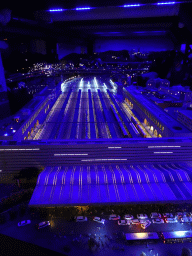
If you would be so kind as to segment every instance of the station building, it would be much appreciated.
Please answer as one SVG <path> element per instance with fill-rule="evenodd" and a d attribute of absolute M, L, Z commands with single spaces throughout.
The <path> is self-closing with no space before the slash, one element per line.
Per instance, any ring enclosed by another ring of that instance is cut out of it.
<path fill-rule="evenodd" d="M 167 114 L 160 107 L 156 105 L 150 100 L 149 100 L 138 91 L 135 86 L 132 86 L 124 88 L 124 93 L 125 101 L 131 106 L 139 121 L 150 127 L 151 131 L 153 132 L 155 136 L 160 137 L 191 137 L 192 133 L 189 129 Z"/>
<path fill-rule="evenodd" d="M 170 87 L 170 81 L 166 79 L 156 78 L 152 79 L 149 79 L 146 84 L 146 87 L 149 88 L 153 88 L 166 87 Z"/>
<path fill-rule="evenodd" d="M 174 85 L 176 86 L 168 87 L 162 87 L 164 86 L 159 87 L 159 91 L 161 91 L 169 95 L 181 100 L 185 101 L 189 102 L 187 101 L 192 101 L 192 90 L 191 92 L 189 86 L 184 86 L 186 87 L 179 85 Z"/>
<path fill-rule="evenodd" d="M 158 78 L 154 79 L 149 79 L 146 84 L 146 87 L 144 91 L 149 92 L 158 92 L 158 94 L 163 96 L 164 95 L 168 96 L 173 100 L 171 101 L 170 101 L 166 99 L 161 101 L 164 103 L 171 104 L 170 106 L 172 107 L 176 107 L 181 101 L 184 103 L 190 103 L 188 104 L 189 106 L 192 102 L 192 92 L 189 87 L 190 86 L 175 85 L 171 87 L 170 84 L 170 83 L 167 79 L 163 79 Z M 164 107 L 169 107 L 169 105 L 168 105 Z"/>
<path fill-rule="evenodd" d="M 178 111 L 177 120 L 183 124 L 190 130 L 192 130 L 192 110 L 180 110 Z"/>
<path fill-rule="evenodd" d="M 46 119 L 50 111 L 58 97 L 61 92 L 61 82 L 57 86 L 53 85 L 45 88 L 39 93 L 35 94 L 33 99 L 23 108 L 14 115 L 7 118 L 3 120 L 0 124 L 0 140 L 21 140 L 32 139 L 36 132 L 40 127 Z"/>
<path fill-rule="evenodd" d="M 4 70 L 1 55 L 1 51 L 5 50 L 8 46 L 8 44 L 3 41 L 0 40 L 0 120 L 5 118 L 9 116 L 10 114 L 10 109 L 8 97 L 7 92 L 6 82 L 4 74 Z"/>
<path fill-rule="evenodd" d="M 165 92 L 161 91 L 156 88 L 149 88 L 149 86 L 146 90 L 145 88 L 140 89 L 141 93 L 147 98 L 151 100 L 157 105 L 163 109 L 170 107 L 182 107 L 184 103 L 184 100 L 178 98 L 171 95 L 166 94 Z"/>

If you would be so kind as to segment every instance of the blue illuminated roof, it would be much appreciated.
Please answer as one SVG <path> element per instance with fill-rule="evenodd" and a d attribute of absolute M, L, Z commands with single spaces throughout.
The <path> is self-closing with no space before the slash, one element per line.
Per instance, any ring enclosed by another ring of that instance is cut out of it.
<path fill-rule="evenodd" d="M 188 193 L 192 188 L 191 166 L 186 164 L 181 164 L 151 165 L 130 165 L 122 164 L 116 165 L 105 164 L 101 165 L 86 165 L 82 166 L 78 165 L 74 166 L 46 167 L 44 171 L 39 175 L 35 189 L 30 201 L 29 205 L 33 206 L 68 205 L 106 204 L 127 203 L 139 203 L 187 201 L 192 200 L 192 195 Z M 174 180 L 174 183 L 171 179 L 171 176 Z M 187 178 L 186 172 L 190 180 Z M 182 180 L 179 179 L 179 174 Z"/>

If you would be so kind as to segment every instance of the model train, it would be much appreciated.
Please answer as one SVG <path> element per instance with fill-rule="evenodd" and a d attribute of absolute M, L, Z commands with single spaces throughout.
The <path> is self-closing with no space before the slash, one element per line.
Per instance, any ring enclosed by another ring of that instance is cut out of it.
<path fill-rule="evenodd" d="M 142 130 L 140 126 L 137 122 L 133 116 L 131 117 L 131 121 L 134 125 L 141 136 L 141 137 L 146 138 L 147 136 L 147 134 Z"/>
<path fill-rule="evenodd" d="M 121 130 L 121 132 L 124 138 L 129 138 L 130 136 L 127 132 L 123 125 L 123 124 L 116 112 L 112 104 L 111 107 L 111 108 L 114 115 L 118 123 Z"/>

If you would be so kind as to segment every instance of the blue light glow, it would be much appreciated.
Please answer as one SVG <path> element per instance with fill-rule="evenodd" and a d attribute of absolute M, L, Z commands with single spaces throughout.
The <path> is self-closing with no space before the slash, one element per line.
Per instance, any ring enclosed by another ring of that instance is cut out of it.
<path fill-rule="evenodd" d="M 181 44 L 181 49 L 180 50 L 184 53 L 186 48 L 186 44 Z"/>
<path fill-rule="evenodd" d="M 133 4 L 129 5 L 124 5 L 123 7 L 127 8 L 128 7 L 137 7 L 142 5 L 139 4 Z"/>
<path fill-rule="evenodd" d="M 167 31 L 135 31 L 132 33 L 141 33 L 145 34 L 154 33 L 164 33 Z"/>
<path fill-rule="evenodd" d="M 51 9 L 48 11 L 53 12 L 61 12 L 65 10 L 63 9 Z"/>
<path fill-rule="evenodd" d="M 164 5 L 175 4 L 177 2 L 164 2 L 160 3 L 157 3 L 157 5 Z"/>
<path fill-rule="evenodd" d="M 76 8 L 76 10 L 87 10 L 92 8 L 89 7 L 84 7 L 80 8 Z"/>
<path fill-rule="evenodd" d="M 174 232 L 176 236 L 180 236 L 181 237 L 185 236 L 186 231 L 176 231 Z"/>
<path fill-rule="evenodd" d="M 7 132 L 6 134 L 5 132 L 4 136 L 8 136 Z"/>

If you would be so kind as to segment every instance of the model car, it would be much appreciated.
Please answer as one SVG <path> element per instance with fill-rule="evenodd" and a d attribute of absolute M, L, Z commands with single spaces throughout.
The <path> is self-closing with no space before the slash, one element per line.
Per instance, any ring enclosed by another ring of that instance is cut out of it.
<path fill-rule="evenodd" d="M 148 219 L 148 216 L 145 214 L 137 214 L 137 218 L 140 219 Z"/>
<path fill-rule="evenodd" d="M 182 218 L 183 217 L 183 213 L 181 212 L 177 212 L 176 215 L 178 218 Z"/>
<path fill-rule="evenodd" d="M 179 221 L 175 218 L 165 218 L 165 222 L 168 223 L 175 223 Z"/>
<path fill-rule="evenodd" d="M 115 214 L 113 214 L 109 216 L 109 220 L 119 220 L 120 218 L 120 216 Z"/>
<path fill-rule="evenodd" d="M 138 219 L 134 219 L 130 222 L 133 224 L 140 224 L 140 221 Z"/>
<path fill-rule="evenodd" d="M 146 223 L 147 220 L 148 222 L 148 219 L 141 219 L 138 221 L 142 224 Z"/>
<path fill-rule="evenodd" d="M 124 214 L 124 219 L 129 220 L 130 220 L 134 219 L 133 215 L 127 214 L 125 216 Z"/>
<path fill-rule="evenodd" d="M 128 220 L 129 221 L 126 220 L 118 220 L 118 225 L 130 225 L 132 223 Z"/>
<path fill-rule="evenodd" d="M 164 220 L 159 218 L 155 218 L 157 219 L 152 219 L 152 222 L 158 224 L 164 223 Z"/>
<path fill-rule="evenodd" d="M 163 215 L 162 213 L 163 217 L 168 218 L 173 218 L 175 216 L 171 213 L 163 213 Z"/>
<path fill-rule="evenodd" d="M 161 214 L 160 213 L 152 212 L 150 215 L 151 218 L 161 218 Z"/>
<path fill-rule="evenodd" d="M 40 229 L 46 227 L 50 225 L 50 222 L 49 221 L 46 221 L 42 222 L 38 224 L 37 223 L 37 228 Z"/>
<path fill-rule="evenodd" d="M 78 222 L 82 222 L 87 221 L 87 217 L 81 216 L 77 216 L 75 218 L 77 223 Z"/>
<path fill-rule="evenodd" d="M 95 217 L 94 216 L 93 221 L 97 221 L 96 222 L 104 224 L 105 223 L 105 219 L 101 219 L 100 217 Z"/>
<path fill-rule="evenodd" d="M 29 220 L 25 220 L 18 223 L 19 228 L 20 226 L 24 226 L 30 224 L 32 222 Z"/>
<path fill-rule="evenodd" d="M 148 219 L 145 223 L 141 224 L 141 228 L 143 229 L 146 229 L 151 223 Z"/>
<path fill-rule="evenodd" d="M 192 222 L 192 217 L 184 217 L 179 220 L 183 223 L 189 222 Z"/>

